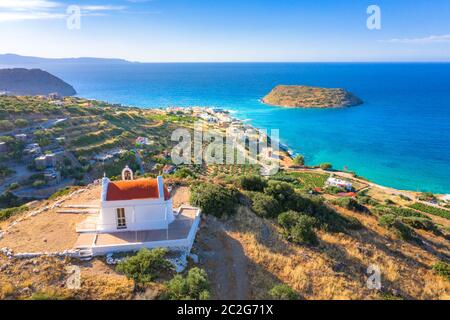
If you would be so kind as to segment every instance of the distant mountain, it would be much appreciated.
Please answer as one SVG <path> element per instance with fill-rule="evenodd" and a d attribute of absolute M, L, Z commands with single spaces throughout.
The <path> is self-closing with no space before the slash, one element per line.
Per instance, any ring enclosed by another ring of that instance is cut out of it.
<path fill-rule="evenodd" d="M 59 78 L 47 72 L 40 69 L 34 69 L 14 68 L 12 69 L 0 69 L 0 92 L 5 92 L 12 95 L 47 95 L 51 93 L 57 93 L 62 96 L 71 96 L 76 94 L 75 89 L 70 85 Z"/>
<path fill-rule="evenodd" d="M 60 64 L 124 64 L 128 64 L 133 62 L 121 59 L 97 58 L 86 57 L 78 58 L 45 58 L 28 56 L 24 56 L 13 54 L 0 54 L 0 65 L 9 66 L 24 66 L 37 65 Z"/>

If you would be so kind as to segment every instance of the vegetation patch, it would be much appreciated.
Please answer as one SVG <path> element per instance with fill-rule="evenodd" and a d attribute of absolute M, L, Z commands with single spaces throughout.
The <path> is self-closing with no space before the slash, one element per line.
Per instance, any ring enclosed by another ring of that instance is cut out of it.
<path fill-rule="evenodd" d="M 144 284 L 158 278 L 162 274 L 172 269 L 171 263 L 166 259 L 167 249 L 161 248 L 150 249 L 143 248 L 137 252 L 137 254 L 133 256 L 127 257 L 116 266 L 116 270 L 121 273 L 125 274 L 128 279 L 132 279 L 137 284 Z"/>
<path fill-rule="evenodd" d="M 190 203 L 193 205 L 201 208 L 203 213 L 212 215 L 218 217 L 229 216 L 235 214 L 239 201 L 239 192 L 235 189 L 230 189 L 219 185 L 208 183 L 200 183 L 191 187 Z"/>
<path fill-rule="evenodd" d="M 449 263 L 440 261 L 440 262 L 435 263 L 432 267 L 435 273 L 441 276 L 442 276 L 448 280 L 450 280 L 450 265 Z"/>
<path fill-rule="evenodd" d="M 409 207 L 423 212 L 427 213 L 444 218 L 450 220 L 450 211 L 432 206 L 427 205 L 422 203 L 417 202 L 415 203 L 410 205 Z"/>
<path fill-rule="evenodd" d="M 299 244 L 307 244 L 316 245 L 318 242 L 317 237 L 313 229 L 313 227 L 317 225 L 317 222 L 315 218 L 300 213 L 292 210 L 282 213 L 278 217 L 278 222 L 284 228 L 283 234 L 288 241 Z"/>
<path fill-rule="evenodd" d="M 275 286 L 269 291 L 269 293 L 270 297 L 275 300 L 298 300 L 299 296 L 297 292 L 292 289 L 292 288 L 285 284 L 280 284 Z"/>
<path fill-rule="evenodd" d="M 172 300 L 206 300 L 210 298 L 210 284 L 206 272 L 202 269 L 195 267 L 190 269 L 187 275 L 184 277 L 181 275 L 175 275 L 173 279 L 168 282 L 167 287 L 166 298 Z"/>

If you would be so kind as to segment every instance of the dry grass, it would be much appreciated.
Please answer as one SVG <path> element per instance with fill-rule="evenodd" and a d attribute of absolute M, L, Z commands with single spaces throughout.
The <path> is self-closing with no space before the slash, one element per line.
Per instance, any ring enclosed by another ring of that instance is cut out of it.
<path fill-rule="evenodd" d="M 49 252 L 60 251 L 73 248 L 78 236 L 76 232 L 76 224 L 81 222 L 86 218 L 86 214 L 63 214 L 56 212 L 62 208 L 50 209 L 33 217 L 26 217 L 29 211 L 10 218 L 7 222 L 7 224 L 22 218 L 24 219 L 18 223 L 8 231 L 0 241 L 0 247 L 8 247 L 17 252 L 38 252 L 47 251 Z M 98 203 L 100 195 L 100 186 L 92 186 L 85 192 L 74 196 L 62 204 L 64 206 L 72 204 L 83 204 L 90 205 Z M 41 208 L 53 203 L 53 201 L 42 201 L 36 208 Z"/>
<path fill-rule="evenodd" d="M 431 248 L 427 250 L 417 245 L 391 239 L 378 225 L 374 217 L 357 215 L 365 226 L 363 230 L 354 232 L 350 235 L 319 232 L 320 243 L 317 248 L 290 244 L 278 236 L 277 227 L 271 222 L 262 220 L 246 209 L 242 209 L 230 226 L 229 235 L 241 243 L 250 263 L 251 272 L 249 272 L 253 296 L 252 298 L 267 298 L 267 291 L 278 282 L 286 283 L 299 292 L 302 297 L 308 299 L 375 299 L 380 298 L 379 292 L 366 288 L 366 270 L 369 265 L 374 264 L 381 268 L 383 291 L 397 293 L 404 298 L 419 299 L 450 299 L 450 283 L 441 277 L 434 274 L 430 267 L 442 254 L 448 254 L 448 243 L 428 233 L 427 241 L 436 241 L 441 249 Z M 264 229 L 269 230 L 269 236 L 262 236 Z"/>

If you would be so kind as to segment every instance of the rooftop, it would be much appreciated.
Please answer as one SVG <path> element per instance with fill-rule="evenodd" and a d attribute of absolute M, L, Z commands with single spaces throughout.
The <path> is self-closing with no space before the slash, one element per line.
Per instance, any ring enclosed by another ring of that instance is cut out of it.
<path fill-rule="evenodd" d="M 142 179 L 132 180 L 113 181 L 108 183 L 108 187 L 107 192 L 106 201 L 131 200 L 155 198 L 159 198 L 159 195 L 157 179 L 147 178 Z M 170 199 L 170 194 L 164 185 L 164 199 L 166 200 Z"/>

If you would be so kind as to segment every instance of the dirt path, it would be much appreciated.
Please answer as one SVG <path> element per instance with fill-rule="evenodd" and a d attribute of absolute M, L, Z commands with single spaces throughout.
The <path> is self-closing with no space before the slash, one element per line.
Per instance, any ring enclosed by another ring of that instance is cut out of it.
<path fill-rule="evenodd" d="M 208 273 L 213 289 L 213 297 L 219 299 L 241 300 L 250 298 L 248 271 L 248 260 L 240 243 L 228 234 L 221 223 L 208 217 L 206 221 L 206 227 L 201 230 L 198 241 L 198 252 L 202 266 Z"/>

